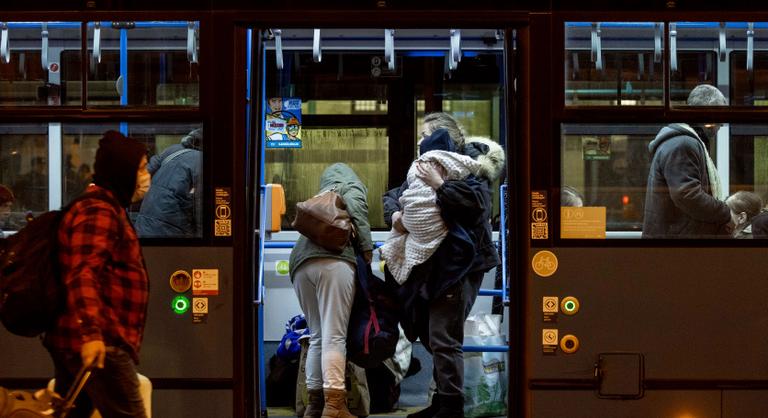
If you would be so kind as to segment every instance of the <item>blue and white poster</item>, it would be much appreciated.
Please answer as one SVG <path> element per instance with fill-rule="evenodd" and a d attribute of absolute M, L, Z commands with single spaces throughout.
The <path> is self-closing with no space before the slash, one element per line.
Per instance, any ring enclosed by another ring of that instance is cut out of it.
<path fill-rule="evenodd" d="M 301 99 L 297 98 L 288 98 L 274 97 L 268 99 L 265 105 L 265 134 L 266 148 L 302 148 L 301 135 Z"/>

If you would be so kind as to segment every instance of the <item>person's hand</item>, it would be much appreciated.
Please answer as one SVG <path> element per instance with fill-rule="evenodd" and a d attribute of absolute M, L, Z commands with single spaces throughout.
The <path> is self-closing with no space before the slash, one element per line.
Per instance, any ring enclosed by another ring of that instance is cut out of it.
<path fill-rule="evenodd" d="M 406 233 L 408 232 L 406 228 L 404 226 L 402 220 L 402 213 L 399 211 L 397 211 L 392 214 L 391 218 L 392 222 L 392 225 L 394 229 L 401 233 Z"/>
<path fill-rule="evenodd" d="M 416 176 L 435 190 L 442 186 L 444 182 L 443 178 L 445 175 L 445 171 L 443 167 L 436 163 L 418 161 L 416 167 L 417 171 Z"/>
<path fill-rule="evenodd" d="M 100 340 L 94 340 L 83 344 L 81 350 L 81 358 L 84 366 L 88 366 L 93 365 L 98 368 L 103 368 L 106 354 L 106 348 L 104 342 Z"/>
<path fill-rule="evenodd" d="M 363 256 L 366 263 L 369 264 L 372 262 L 372 250 L 368 250 L 368 251 L 363 252 Z"/>
<path fill-rule="evenodd" d="M 732 220 L 723 226 L 724 231 L 729 235 L 733 235 L 734 232 L 736 227 L 736 225 Z"/>

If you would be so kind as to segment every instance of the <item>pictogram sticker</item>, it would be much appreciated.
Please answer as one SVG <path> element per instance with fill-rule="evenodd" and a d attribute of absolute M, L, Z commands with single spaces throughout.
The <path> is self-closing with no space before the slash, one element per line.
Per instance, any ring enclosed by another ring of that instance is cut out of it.
<path fill-rule="evenodd" d="M 558 260 L 555 254 L 547 250 L 543 250 L 538 252 L 533 256 L 531 264 L 534 272 L 541 277 L 548 277 L 554 274 L 558 267 Z"/>

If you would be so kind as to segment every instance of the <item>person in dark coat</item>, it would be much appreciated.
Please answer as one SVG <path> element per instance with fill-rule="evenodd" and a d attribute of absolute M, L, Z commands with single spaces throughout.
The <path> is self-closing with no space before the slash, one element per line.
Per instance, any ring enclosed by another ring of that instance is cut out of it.
<path fill-rule="evenodd" d="M 729 209 L 725 202 L 718 174 L 708 152 L 709 141 L 716 141 L 719 124 L 707 124 L 693 127 L 686 124 L 672 124 L 663 128 L 649 145 L 652 160 L 647 183 L 642 238 L 708 238 L 729 236 L 733 228 Z M 689 94 L 688 105 L 695 106 L 727 105 L 726 99 L 718 89 L 709 85 L 699 85 Z"/>
<path fill-rule="evenodd" d="M 136 230 L 140 237 L 199 237 L 201 233 L 200 225 L 202 213 L 202 200 L 200 194 L 202 163 L 202 153 L 200 149 L 202 142 L 202 129 L 195 129 L 183 138 L 179 144 L 172 145 L 158 155 L 152 156 L 147 169 L 152 175 L 152 187 L 144 199 L 135 223 Z"/>
<path fill-rule="evenodd" d="M 504 151 L 498 144 L 487 138 L 465 138 L 458 123 L 447 113 L 433 113 L 425 117 L 422 135 L 426 138 L 439 129 L 447 130 L 458 151 L 482 163 L 483 168 L 478 175 L 471 175 L 461 180 L 443 180 L 437 168 L 424 167 L 420 174 L 421 179 L 435 189 L 442 217 L 449 229 L 448 234 L 436 251 L 425 263 L 415 266 L 399 293 L 404 307 L 404 315 L 401 324 L 409 340 L 414 341 L 418 337 L 433 356 L 433 373 L 438 392 L 433 396 L 431 405 L 425 409 L 407 416 L 411 418 L 432 418 L 463 417 L 463 405 L 464 399 L 463 326 L 478 294 L 484 273 L 497 266 L 500 261 L 491 233 L 491 183 L 500 177 L 504 163 Z M 403 228 L 399 197 L 409 184 L 388 191 L 383 197 L 386 223 L 394 228 Z"/>

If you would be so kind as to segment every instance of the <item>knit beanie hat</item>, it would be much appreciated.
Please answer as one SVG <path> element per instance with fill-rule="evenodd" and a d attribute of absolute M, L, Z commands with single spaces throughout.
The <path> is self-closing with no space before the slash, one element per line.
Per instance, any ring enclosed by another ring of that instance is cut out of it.
<path fill-rule="evenodd" d="M 135 190 L 137 173 L 142 157 L 146 156 L 147 150 L 144 145 L 115 131 L 107 131 L 100 140 L 98 149 L 95 158 L 93 179 L 95 184 L 113 192 L 123 207 L 129 206 Z"/>
<path fill-rule="evenodd" d="M 440 150 L 444 151 L 455 152 L 455 144 L 451 138 L 447 130 L 443 129 L 436 129 L 433 133 L 422 140 L 419 146 L 420 155 L 422 155 L 429 151 Z"/>

